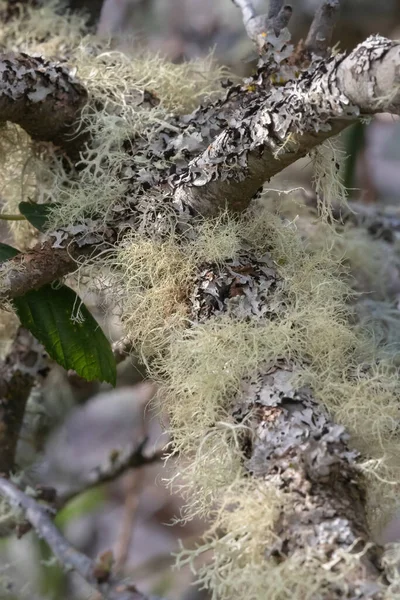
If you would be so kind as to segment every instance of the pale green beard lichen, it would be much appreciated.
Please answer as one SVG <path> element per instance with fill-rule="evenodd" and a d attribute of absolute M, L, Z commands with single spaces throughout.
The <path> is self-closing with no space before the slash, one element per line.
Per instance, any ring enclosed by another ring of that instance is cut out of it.
<path fill-rule="evenodd" d="M 313 169 L 313 178 L 314 188 L 317 195 L 318 208 L 323 219 L 332 218 L 332 206 L 346 205 L 347 191 L 341 179 L 342 174 L 341 172 L 346 157 L 339 138 L 335 137 L 327 140 L 322 144 L 314 149 L 311 154 Z"/>
<path fill-rule="evenodd" d="M 400 445 L 396 437 L 400 397 L 397 371 L 390 362 L 375 364 L 378 349 L 373 339 L 349 325 L 348 297 L 352 292 L 343 279 L 343 269 L 329 250 L 320 245 L 314 250 L 301 240 L 294 226 L 259 206 L 241 219 L 230 222 L 228 218 L 205 224 L 196 243 L 169 240 L 150 249 L 149 240 L 134 237 L 117 260 L 121 283 L 126 282 L 124 296 L 132 298 L 132 306 L 125 315 L 131 335 L 139 328 L 146 339 L 151 339 L 151 319 L 143 324 L 143 308 L 148 302 L 154 312 L 162 314 L 162 290 L 170 288 L 180 324 L 159 319 L 165 328 L 156 345 L 141 346 L 151 375 L 160 382 L 160 403 L 168 415 L 176 453 L 181 457 L 179 472 L 169 483 L 187 498 L 182 520 L 198 516 L 209 518 L 213 524 L 202 546 L 195 551 L 182 550 L 177 563 L 194 561 L 199 554 L 212 550 L 213 557 L 198 573 L 199 581 L 210 587 L 215 598 L 288 598 L 311 598 L 336 575 L 326 570 L 311 550 L 304 566 L 303 557 L 294 557 L 279 566 L 265 560 L 263 551 L 273 533 L 274 519 L 283 502 L 290 504 L 290 497 L 279 497 L 277 491 L 251 480 L 244 472 L 240 441 L 247 425 L 236 425 L 228 411 L 244 377 L 253 374 L 262 363 L 285 357 L 300 366 L 293 385 L 310 385 L 316 396 L 351 434 L 353 445 L 362 451 L 365 461 L 361 466 L 369 480 L 371 525 L 377 528 L 398 503 L 400 474 L 396 466 Z M 284 283 L 285 310 L 274 320 L 239 321 L 226 315 L 187 328 L 184 298 L 176 298 L 176 292 L 189 284 L 202 255 L 222 260 L 236 255 L 243 244 L 258 254 L 270 251 Z M 343 557 L 349 571 L 356 567 L 356 557 L 350 554 Z M 157 310 L 151 302 L 159 294 Z M 297 576 L 300 563 L 302 570 L 301 582 Z"/>
<path fill-rule="evenodd" d="M 61 203 L 52 214 L 50 228 L 76 224 L 86 217 L 105 219 L 114 205 L 123 202 L 127 184 L 121 176 L 121 168 L 126 166 L 127 153 L 122 145 L 136 136 L 150 141 L 165 125 L 171 113 L 177 114 L 188 113 L 200 102 L 214 97 L 218 91 L 220 79 L 228 73 L 223 67 L 217 67 L 211 57 L 189 63 L 174 65 L 161 57 L 139 52 L 137 47 L 133 56 L 114 51 L 104 43 L 84 33 L 85 18 L 61 11 L 59 2 L 51 2 L 36 9 L 27 8 L 25 17 L 7 24 L 0 32 L 0 46 L 30 53 L 43 53 L 46 57 L 60 59 L 75 72 L 90 94 L 88 103 L 82 114 L 80 128 L 89 131 L 91 138 L 91 150 L 83 154 L 75 180 L 71 182 L 71 173 L 51 146 L 42 145 L 41 164 L 34 160 L 37 148 L 24 139 L 24 144 L 16 144 L 16 127 L 11 130 L 12 136 L 3 136 L 1 147 L 2 186 L 8 210 L 22 200 Z M 139 104 L 144 90 L 154 93 L 159 103 L 152 107 Z M 14 166 L 8 157 L 17 146 L 21 155 Z M 30 166 L 21 183 L 21 163 Z M 31 193 L 31 184 L 38 184 L 35 194 Z M 10 188 L 15 185 L 17 189 L 11 195 Z"/>

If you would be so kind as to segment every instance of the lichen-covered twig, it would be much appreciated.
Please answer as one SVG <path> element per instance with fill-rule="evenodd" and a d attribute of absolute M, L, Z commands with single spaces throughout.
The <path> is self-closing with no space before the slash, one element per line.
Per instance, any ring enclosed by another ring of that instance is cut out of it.
<path fill-rule="evenodd" d="M 270 31 L 274 32 L 275 36 L 278 36 L 281 30 L 288 25 L 292 12 L 292 8 L 288 5 L 282 6 L 283 2 L 280 0 L 273 2 L 270 6 L 268 15 L 257 15 L 251 0 L 232 0 L 242 11 L 243 22 L 246 32 L 249 37 L 256 45 L 261 52 L 264 49 L 267 41 L 267 35 Z"/>
<path fill-rule="evenodd" d="M 40 375 L 45 375 L 48 368 L 42 347 L 29 332 L 20 327 L 8 353 L 0 367 L 0 473 L 7 475 L 13 470 L 17 445 L 28 399 L 32 388 Z"/>
<path fill-rule="evenodd" d="M 215 542 L 215 570 L 205 569 L 200 573 L 199 582 L 223 588 L 222 598 L 245 597 L 236 591 L 246 589 L 234 580 L 241 570 L 240 546 L 245 552 L 257 536 L 257 522 L 262 532 L 259 539 L 265 564 L 257 575 L 258 559 L 254 560 L 247 572 L 249 587 L 252 574 L 260 579 L 252 590 L 254 597 L 270 597 L 278 585 L 274 577 L 282 577 L 288 597 L 303 598 L 312 588 L 318 598 L 341 599 L 343 594 L 363 600 L 383 600 L 387 583 L 381 561 L 382 548 L 371 540 L 366 513 L 366 482 L 359 465 L 359 453 L 349 447 L 349 437 L 344 427 L 334 422 L 323 405 L 317 401 L 310 388 L 296 384 L 296 375 L 302 370 L 300 365 L 278 359 L 262 364 L 262 359 L 255 373 L 243 379 L 236 397 L 231 398 L 230 419 L 239 426 L 245 424 L 242 435 L 245 457 L 244 464 L 250 477 L 247 482 L 254 496 L 250 499 L 229 492 L 222 502 L 219 525 L 227 524 L 229 534 Z M 245 253 L 222 266 L 207 264 L 199 275 L 192 298 L 191 311 L 195 328 L 204 323 L 220 322 L 221 315 L 229 315 L 231 327 L 240 326 L 245 316 L 259 326 L 264 320 L 258 316 L 264 310 L 266 331 L 274 319 L 274 297 L 277 274 L 274 269 L 264 270 L 256 258 Z M 276 493 L 275 517 L 268 543 L 263 541 L 271 513 L 262 515 L 262 504 L 274 499 L 273 489 Z M 304 576 L 306 583 L 303 587 L 292 580 L 294 570 Z M 223 515 L 228 505 L 236 515 L 236 519 Z M 224 357 L 228 365 L 232 356 L 227 349 Z M 252 534 L 247 536 L 246 519 Z M 260 502 L 259 510 L 251 506 Z M 211 451 L 206 460 L 212 462 Z M 262 258 L 268 261 L 268 254 Z"/>
<path fill-rule="evenodd" d="M 349 436 L 342 427 L 332 421 L 321 404 L 317 403 L 309 390 L 297 390 L 294 386 L 289 393 L 286 385 L 292 375 L 289 370 L 275 366 L 246 383 L 243 396 L 247 410 L 253 411 L 252 428 L 255 433 L 251 456 L 246 466 L 254 476 L 262 478 L 266 485 L 273 485 L 288 494 L 293 494 L 294 504 L 281 513 L 276 526 L 277 542 L 266 550 L 267 557 L 274 556 L 286 560 L 303 551 L 304 566 L 315 559 L 334 569 L 347 554 L 351 568 L 344 574 L 341 584 L 349 590 L 358 590 L 361 598 L 381 598 L 382 589 L 378 582 L 382 571 L 380 560 L 383 549 L 371 543 L 366 514 L 365 485 L 357 465 L 358 453 L 350 450 L 348 444 Z M 326 597 L 339 599 L 342 593 L 333 586 Z"/>
<path fill-rule="evenodd" d="M 202 154 L 190 161 L 187 167 L 170 178 L 173 195 L 173 203 L 179 214 L 195 212 L 205 215 L 216 215 L 223 207 L 233 211 L 243 211 L 266 181 L 328 138 L 338 133 L 364 113 L 387 112 L 400 113 L 400 45 L 380 36 L 371 36 L 348 55 L 343 54 L 317 61 L 298 78 L 291 79 L 284 85 L 276 87 L 260 86 L 253 91 L 244 86 L 238 93 L 236 113 L 230 108 L 226 116 L 228 126 L 216 137 Z M 42 247 L 8 261 L 2 283 L 3 294 L 12 298 L 39 287 L 73 271 L 76 267 L 75 257 L 84 253 L 84 246 L 76 247 L 71 243 L 67 250 L 48 242 Z M 222 120 L 224 113 L 224 104 L 220 108 Z M 157 220 L 154 226 L 162 225 L 162 221 Z M 9 268 L 15 263 L 16 269 Z M 90 244 L 86 249 L 90 252 Z"/>
<path fill-rule="evenodd" d="M 165 449 L 157 450 L 150 454 L 143 453 L 147 440 L 145 439 L 139 444 L 125 450 L 117 453 L 109 458 L 108 462 L 94 469 L 89 473 L 85 482 L 77 488 L 68 490 L 57 498 L 57 505 L 59 509 L 78 495 L 92 488 L 115 480 L 130 469 L 136 469 L 161 461 L 165 453 Z"/>
<path fill-rule="evenodd" d="M 81 138 L 77 138 L 73 125 L 77 122 L 80 111 L 88 99 L 86 90 L 68 71 L 64 66 L 49 61 L 41 57 L 32 57 L 20 52 L 19 54 L 4 54 L 0 56 L 0 69 L 2 76 L 0 84 L 0 122 L 10 121 L 20 125 L 34 140 L 49 141 L 60 147 L 68 154 L 76 156 L 82 142 Z"/>
<path fill-rule="evenodd" d="M 309 31 L 305 44 L 306 49 L 315 54 L 321 56 L 325 56 L 330 46 L 333 32 L 335 26 L 340 4 L 339 0 L 324 0 L 317 10 Z"/>
<path fill-rule="evenodd" d="M 186 171 L 174 178 L 175 195 L 178 201 L 187 203 L 202 214 L 214 214 L 224 207 L 237 211 L 244 210 L 259 188 L 273 176 L 298 159 L 306 155 L 310 150 L 349 125 L 363 113 L 385 112 L 400 113 L 400 45 L 377 35 L 369 38 L 348 55 L 342 54 L 320 61 L 298 79 L 289 81 L 286 85 L 266 92 L 262 90 L 243 98 L 243 108 L 229 119 L 229 127 L 215 138 L 204 153 L 190 162 Z"/>
<path fill-rule="evenodd" d="M 0 495 L 14 508 L 22 510 L 26 519 L 41 538 L 47 543 L 57 559 L 65 569 L 75 571 L 93 588 L 100 592 L 101 596 L 109 600 L 146 600 L 145 596 L 139 592 L 132 583 L 114 578 L 110 566 L 103 564 L 101 560 L 93 560 L 75 549 L 64 537 L 53 523 L 51 515 L 46 507 L 24 493 L 8 480 L 0 476 Z"/>
<path fill-rule="evenodd" d="M 84 254 L 84 250 L 72 243 L 66 248 L 54 248 L 52 242 L 46 242 L 37 246 L 25 253 L 20 253 L 8 261 L 3 263 L 0 272 L 3 270 L 1 282 L 1 292 L 6 296 L 10 298 L 15 298 L 23 295 L 30 290 L 37 289 L 45 285 L 74 271 L 77 267 L 77 261 L 78 257 Z"/>

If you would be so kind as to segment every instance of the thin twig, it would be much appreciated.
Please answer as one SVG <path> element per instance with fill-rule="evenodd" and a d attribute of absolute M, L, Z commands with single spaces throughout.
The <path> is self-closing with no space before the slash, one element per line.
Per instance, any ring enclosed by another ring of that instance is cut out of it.
<path fill-rule="evenodd" d="M 102 596 L 108 600 L 146 600 L 145 596 L 139 592 L 131 583 L 116 579 L 111 572 L 101 568 L 98 561 L 94 561 L 74 548 L 64 537 L 54 524 L 47 508 L 32 498 L 28 496 L 7 479 L 0 477 L 0 495 L 4 497 L 11 506 L 22 510 L 26 519 L 33 527 L 41 539 L 45 540 L 55 556 L 65 569 L 76 571 L 90 586 L 99 591 Z"/>
<path fill-rule="evenodd" d="M 135 522 L 137 514 L 137 510 L 139 503 L 140 492 L 143 482 L 143 472 L 139 471 L 130 471 L 124 481 L 125 497 L 123 517 L 120 530 L 118 541 L 115 552 L 115 571 L 118 575 L 122 573 L 128 558 L 130 545 L 131 545 Z"/>
<path fill-rule="evenodd" d="M 233 0 L 234 4 L 241 10 L 243 22 L 246 32 L 249 37 L 257 46 L 260 51 L 265 50 L 266 44 L 266 39 L 268 31 L 273 31 L 277 37 L 285 26 L 287 26 L 292 14 L 292 8 L 288 5 L 283 5 L 283 0 L 271 0 L 268 14 L 261 15 L 257 15 L 253 5 L 252 0 Z"/>
<path fill-rule="evenodd" d="M 98 467 L 90 472 L 85 482 L 77 488 L 68 490 L 67 492 L 59 496 L 56 503 L 58 508 L 62 508 L 63 506 L 81 493 L 100 485 L 113 481 L 130 469 L 136 469 L 160 461 L 163 457 L 165 453 L 165 449 L 155 451 L 153 454 L 147 456 L 143 454 L 143 450 L 147 441 L 147 438 L 138 445 L 110 458 L 108 463 Z"/>
<path fill-rule="evenodd" d="M 333 33 L 337 18 L 340 5 L 339 0 L 324 0 L 320 7 L 318 9 L 312 22 L 305 44 L 306 49 L 312 53 L 321 56 L 326 56 L 330 47 Z"/>
<path fill-rule="evenodd" d="M 16 449 L 28 399 L 35 382 L 39 381 L 41 377 L 46 375 L 48 371 L 47 359 L 44 355 L 43 348 L 29 332 L 21 327 L 18 331 L 7 355 L 0 365 L 0 473 L 7 475 L 13 470 L 14 466 Z"/>
<path fill-rule="evenodd" d="M 5 214 L 0 213 L 0 220 L 13 221 L 17 221 L 26 220 L 26 217 L 22 215 L 14 214 Z"/>

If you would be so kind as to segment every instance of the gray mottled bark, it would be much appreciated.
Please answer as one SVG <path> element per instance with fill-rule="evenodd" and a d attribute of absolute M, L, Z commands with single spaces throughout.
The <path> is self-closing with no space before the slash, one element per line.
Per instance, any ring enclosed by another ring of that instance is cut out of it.
<path fill-rule="evenodd" d="M 284 86 L 266 91 L 262 89 L 243 97 L 243 106 L 228 120 L 228 128 L 216 138 L 202 155 L 192 160 L 186 172 L 174 179 L 175 195 L 180 201 L 186 202 L 201 214 L 214 214 L 224 207 L 238 211 L 244 210 L 258 189 L 273 176 L 327 139 L 352 123 L 359 115 L 380 112 L 400 113 L 400 45 L 379 36 L 372 36 L 348 55 L 339 55 L 316 63 L 314 68 L 304 73 L 299 80 L 290 81 Z"/>
<path fill-rule="evenodd" d="M 0 56 L 0 120 L 13 122 L 21 126 L 34 140 L 49 141 L 62 148 L 69 154 L 75 155 L 82 141 L 73 136 L 74 131 L 72 126 L 78 119 L 80 111 L 87 100 L 87 93 L 84 87 L 75 79 L 71 76 L 65 67 L 47 60 L 42 57 L 33 57 L 20 52 L 19 54 L 7 54 Z"/>
<path fill-rule="evenodd" d="M 325 579 L 315 598 L 327 598 L 334 600 L 349 598 L 380 600 L 384 596 L 385 586 L 384 571 L 380 563 L 382 549 L 379 545 L 372 543 L 366 516 L 366 484 L 356 462 L 360 455 L 348 446 L 349 437 L 342 426 L 335 423 L 308 388 L 296 388 L 292 383 L 297 364 L 278 360 L 272 364 L 260 364 L 258 372 L 243 381 L 241 390 L 236 398 L 232 398 L 230 411 L 233 421 L 246 424 L 252 432 L 243 443 L 247 457 L 245 465 L 249 474 L 290 498 L 275 524 L 276 542 L 265 548 L 265 558 L 281 563 L 294 555 L 301 556 L 305 570 L 310 559 L 316 560 L 339 574 L 344 554 L 353 556 L 353 566 L 345 572 L 344 578 Z M 266 255 L 261 259 L 244 252 L 236 259 L 228 261 L 223 268 L 211 264 L 205 265 L 199 275 L 192 298 L 191 316 L 200 323 L 227 313 L 234 319 L 274 319 L 274 294 L 279 288 L 279 276 L 271 266 L 274 262 Z"/>

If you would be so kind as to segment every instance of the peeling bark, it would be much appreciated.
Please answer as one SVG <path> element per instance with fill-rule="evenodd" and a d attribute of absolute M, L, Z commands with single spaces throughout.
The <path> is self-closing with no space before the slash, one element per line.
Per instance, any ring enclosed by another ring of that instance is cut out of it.
<path fill-rule="evenodd" d="M 237 211 L 244 210 L 259 188 L 274 175 L 306 154 L 316 146 L 354 122 L 360 114 L 371 114 L 377 112 L 400 113 L 400 45 L 379 36 L 371 36 L 347 56 L 342 54 L 315 63 L 297 80 L 291 80 L 284 86 L 266 90 L 264 85 L 252 92 L 243 93 L 241 106 L 228 120 L 228 126 L 208 147 L 202 155 L 192 160 L 184 172 L 171 178 L 176 198 L 191 205 L 198 213 L 209 215 L 216 214 L 222 207 Z"/>

